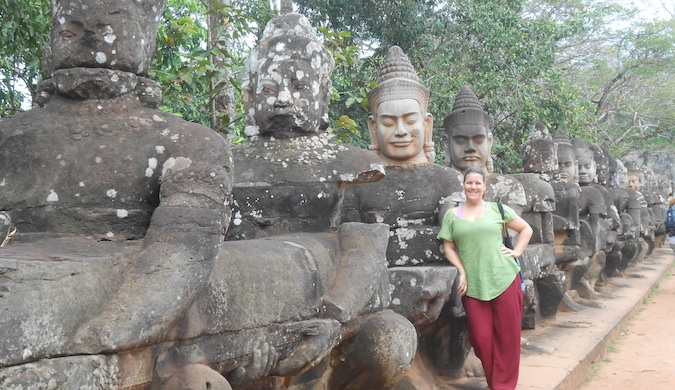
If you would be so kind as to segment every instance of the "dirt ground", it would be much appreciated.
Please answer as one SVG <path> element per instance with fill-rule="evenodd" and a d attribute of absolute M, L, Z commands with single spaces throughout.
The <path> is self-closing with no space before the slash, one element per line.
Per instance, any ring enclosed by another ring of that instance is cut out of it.
<path fill-rule="evenodd" d="M 662 390 L 675 388 L 675 268 L 671 267 L 667 272 L 654 293 L 621 332 L 619 337 L 609 347 L 600 362 L 596 364 L 581 390 L 630 389 Z"/>

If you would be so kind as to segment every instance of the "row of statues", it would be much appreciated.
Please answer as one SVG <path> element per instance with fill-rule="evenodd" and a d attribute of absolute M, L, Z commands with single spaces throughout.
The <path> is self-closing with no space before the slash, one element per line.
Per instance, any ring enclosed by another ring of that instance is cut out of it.
<path fill-rule="evenodd" d="M 6 230 L 17 232 L 0 251 L 0 383 L 1 387 L 215 389 L 386 389 L 430 388 L 462 375 L 469 350 L 464 311 L 455 288 L 457 270 L 445 261 L 437 235 L 444 212 L 463 201 L 462 172 L 472 165 L 492 170 L 490 118 L 469 86 L 459 91 L 451 113 L 444 119 L 446 165 L 436 164 L 429 90 L 422 85 L 410 61 L 398 46 L 390 47 L 374 89 L 369 93 L 371 150 L 336 143 L 327 131 L 333 59 L 304 16 L 290 12 L 272 19 L 247 61 L 243 86 L 249 142 L 233 146 L 212 130 L 158 110 L 162 89 L 147 77 L 164 2 L 57 0 L 51 2 L 53 21 L 39 101 L 42 106 L 0 122 L 0 216 Z M 537 125 L 523 149 L 524 174 L 489 174 L 488 196 L 512 206 L 536 230 L 522 261 L 526 293 L 523 327 L 531 327 L 560 310 L 602 305 L 602 286 L 658 246 L 663 235 L 663 196 L 671 183 L 645 168 L 624 165 L 602 148 Z"/>

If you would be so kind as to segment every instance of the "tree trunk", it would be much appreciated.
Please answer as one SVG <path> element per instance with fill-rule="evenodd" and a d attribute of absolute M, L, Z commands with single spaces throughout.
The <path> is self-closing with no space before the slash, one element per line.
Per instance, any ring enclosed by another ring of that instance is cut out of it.
<path fill-rule="evenodd" d="M 232 73 L 230 59 L 222 54 L 216 55 L 211 52 L 210 59 L 216 69 L 224 71 L 221 75 L 212 78 L 210 88 L 210 101 L 211 127 L 215 130 L 224 134 L 233 131 L 233 121 L 236 109 L 233 86 L 229 81 Z M 215 12 L 221 9 L 220 5 L 230 5 L 232 0 L 209 0 L 208 5 L 209 11 L 213 11 L 209 16 L 209 30 L 208 45 L 212 48 L 219 48 L 221 53 L 225 53 L 230 49 L 231 43 L 231 39 L 227 31 L 227 26 L 230 22 L 222 12 Z M 217 86 L 224 83 L 225 87 L 218 91 Z"/>

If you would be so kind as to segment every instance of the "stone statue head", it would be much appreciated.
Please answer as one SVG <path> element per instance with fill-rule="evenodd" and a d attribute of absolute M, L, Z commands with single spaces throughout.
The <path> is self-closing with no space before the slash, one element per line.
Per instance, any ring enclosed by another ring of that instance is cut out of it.
<path fill-rule="evenodd" d="M 574 145 L 577 160 L 578 178 L 579 184 L 583 186 L 597 182 L 596 172 L 596 165 L 593 153 L 587 146 L 584 140 L 577 136 L 573 140 L 573 147 Z"/>
<path fill-rule="evenodd" d="M 470 166 L 477 166 L 486 168 L 491 154 L 492 136 L 490 129 L 490 117 L 483 109 L 477 97 L 469 86 L 463 86 L 454 102 L 452 112 L 444 119 L 444 126 L 446 134 L 445 144 L 446 156 L 446 164 L 451 166 L 463 172 Z"/>
<path fill-rule="evenodd" d="M 50 78 L 55 70 L 80 67 L 89 68 L 104 68 L 128 72 L 143 76 L 147 74 L 155 53 L 157 31 L 166 0 L 150 1 L 124 0 L 51 0 L 51 10 L 53 24 L 50 37 L 45 52 L 45 72 Z"/>
<path fill-rule="evenodd" d="M 609 183 L 610 171 L 609 156 L 608 151 L 603 150 L 599 145 L 593 144 L 591 148 L 596 167 L 596 179 L 597 183 L 606 187 Z"/>
<path fill-rule="evenodd" d="M 546 126 L 541 122 L 537 122 L 534 128 L 530 133 L 527 140 L 523 145 L 522 149 L 523 159 L 523 168 L 525 173 L 551 174 L 556 171 L 558 167 L 557 148 Z"/>
<path fill-rule="evenodd" d="M 627 188 L 628 182 L 628 175 L 627 177 L 628 172 L 626 168 L 622 162 L 618 159 L 613 159 L 613 168 L 612 179 L 609 185 L 613 188 L 619 188 L 623 189 Z"/>
<path fill-rule="evenodd" d="M 640 191 L 644 184 L 644 173 L 634 162 L 628 162 L 624 165 L 627 171 L 627 180 L 628 180 L 626 188 L 631 189 L 636 191 Z"/>
<path fill-rule="evenodd" d="M 291 137 L 325 130 L 328 126 L 328 107 L 331 95 L 331 75 L 334 64 L 333 56 L 322 44 L 306 17 L 296 13 L 288 13 L 276 17 L 269 21 L 264 31 L 261 41 L 251 53 L 245 63 L 246 74 L 242 86 L 242 90 L 247 117 L 246 133 L 250 136 L 261 134 L 283 137 Z"/>
<path fill-rule="evenodd" d="M 575 181 L 577 168 L 575 151 L 567 133 L 563 130 L 558 130 L 554 135 L 554 141 L 557 146 L 558 164 L 558 168 L 557 172 L 560 179 L 571 183 Z"/>
<path fill-rule="evenodd" d="M 375 151 L 384 163 L 398 165 L 434 162 L 435 156 L 432 138 L 433 124 L 433 117 L 427 110 L 430 94 L 429 90 L 422 85 L 409 59 L 398 46 L 392 46 L 389 50 L 384 63 L 381 68 L 377 82 L 377 86 L 367 93 L 372 115 L 367 119 L 371 137 L 370 149 Z"/>

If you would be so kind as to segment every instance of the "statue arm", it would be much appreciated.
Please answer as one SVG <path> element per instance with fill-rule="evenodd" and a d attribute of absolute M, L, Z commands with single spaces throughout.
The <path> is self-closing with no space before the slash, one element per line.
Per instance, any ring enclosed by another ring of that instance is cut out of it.
<path fill-rule="evenodd" d="M 190 157 L 178 157 L 166 161 L 160 191 L 160 203 L 153 213 L 150 225 L 143 242 L 143 248 L 127 273 L 124 281 L 104 307 L 102 312 L 81 327 L 71 341 L 73 351 L 89 353 L 139 347 L 160 341 L 191 305 L 207 282 L 221 245 L 224 231 L 230 219 L 229 197 L 231 193 L 232 177 L 229 168 L 231 160 L 228 147 L 219 135 L 222 143 L 210 144 L 195 150 Z"/>

